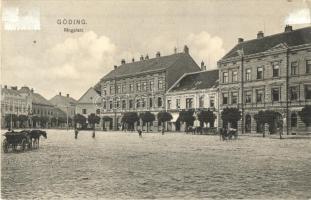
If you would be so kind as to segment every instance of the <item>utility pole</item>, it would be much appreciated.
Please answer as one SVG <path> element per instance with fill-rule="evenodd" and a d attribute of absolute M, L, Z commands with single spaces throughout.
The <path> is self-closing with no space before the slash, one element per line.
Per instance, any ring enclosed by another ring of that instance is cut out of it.
<path fill-rule="evenodd" d="M 287 46 L 286 51 L 286 119 L 285 117 L 286 121 L 286 133 L 288 136 L 289 132 L 289 122 L 288 124 L 289 118 L 289 49 Z"/>
<path fill-rule="evenodd" d="M 117 106 L 116 104 L 117 98 L 116 94 L 117 96 L 117 89 L 116 76 L 116 72 L 114 74 L 114 131 L 117 131 Z M 116 68 L 114 69 L 116 70 Z"/>

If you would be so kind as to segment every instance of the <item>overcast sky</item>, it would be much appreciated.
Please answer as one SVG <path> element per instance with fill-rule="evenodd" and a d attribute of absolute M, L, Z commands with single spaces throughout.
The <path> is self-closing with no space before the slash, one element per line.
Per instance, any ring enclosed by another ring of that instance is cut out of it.
<path fill-rule="evenodd" d="M 265 35 L 269 35 L 284 31 L 285 24 L 292 24 L 294 29 L 303 27 L 310 26 L 310 1 L 304 0 L 272 0 L 253 1 L 247 0 L 224 1 L 212 0 L 200 1 L 196 0 L 170 1 L 114 1 L 78 0 L 72 1 L 52 0 L 20 1 L 9 0 L 3 1 L 2 10 L 2 37 L 1 84 L 6 85 L 29 86 L 49 99 L 60 92 L 64 94 L 68 93 L 78 100 L 87 89 L 95 84 L 116 65 L 119 65 L 122 57 L 129 63 L 133 57 L 138 61 L 140 55 L 148 54 L 150 58 L 155 57 L 156 52 L 160 51 L 162 55 L 173 54 L 175 46 L 178 51 L 182 51 L 184 45 L 188 44 L 192 56 L 199 65 L 202 60 L 206 63 L 208 69 L 216 68 L 216 62 L 237 43 L 237 38 L 241 37 L 246 40 L 255 38 L 258 31 L 263 30 Z M 85 19 L 87 25 L 57 25 L 57 19 Z M 64 28 L 83 28 L 83 33 L 74 33 L 64 32 Z M 32 30 L 15 30 L 23 25 Z"/>

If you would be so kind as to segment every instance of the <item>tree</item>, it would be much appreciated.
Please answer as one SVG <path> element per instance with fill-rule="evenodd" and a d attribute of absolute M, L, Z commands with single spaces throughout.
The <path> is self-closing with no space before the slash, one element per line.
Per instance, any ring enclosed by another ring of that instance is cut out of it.
<path fill-rule="evenodd" d="M 147 132 L 149 132 L 148 125 L 155 120 L 155 115 L 148 111 L 140 114 L 140 118 L 142 119 L 143 123 L 146 123 L 147 125 Z"/>
<path fill-rule="evenodd" d="M 39 122 L 40 120 L 41 127 L 44 128 L 45 128 L 47 123 L 49 120 L 50 119 L 46 116 L 41 116 Z"/>
<path fill-rule="evenodd" d="M 301 119 L 306 126 L 306 127 L 310 127 L 311 125 L 311 107 L 310 105 L 306 105 L 306 106 L 302 108 L 302 110 L 298 113 Z"/>
<path fill-rule="evenodd" d="M 241 112 L 238 108 L 234 108 L 234 107 L 232 108 L 224 108 L 222 112 L 221 113 L 221 117 L 223 121 L 223 125 L 226 126 L 228 126 L 228 123 L 230 123 L 232 127 L 237 129 L 237 123 L 241 118 L 242 117 Z"/>
<path fill-rule="evenodd" d="M 134 130 L 134 123 L 138 121 L 139 119 L 138 114 L 135 112 L 126 112 L 125 114 L 124 112 L 123 118 L 122 116 L 121 122 L 127 124 L 127 125 L 130 130 Z"/>
<path fill-rule="evenodd" d="M 187 131 L 189 126 L 193 126 L 193 122 L 195 121 L 195 117 L 193 116 L 194 112 L 190 110 L 188 111 L 180 111 L 179 116 L 179 120 L 182 122 L 186 123 L 186 133 Z"/>
<path fill-rule="evenodd" d="M 164 111 L 160 111 L 157 115 L 158 120 L 162 125 L 162 132 L 164 132 L 164 123 L 172 120 L 173 117 L 172 116 L 169 112 Z"/>
<path fill-rule="evenodd" d="M 20 123 L 20 127 L 23 127 L 24 129 L 25 125 L 24 123 L 28 121 L 28 116 L 24 115 L 20 115 L 18 116 L 18 120 Z"/>
<path fill-rule="evenodd" d="M 256 114 L 254 116 L 254 120 L 255 118 L 257 125 L 258 123 L 261 128 L 262 131 L 264 128 L 264 124 L 268 124 L 269 126 L 269 131 L 270 133 L 274 133 L 276 130 L 280 116 L 281 115 L 277 112 L 269 110 L 264 110 L 266 111 L 260 111 Z M 263 131 L 263 137 L 265 137 L 265 131 Z"/>
<path fill-rule="evenodd" d="M 12 123 L 12 127 L 15 127 L 16 125 L 17 120 L 18 122 L 18 116 L 15 114 L 7 114 L 5 115 L 5 119 L 7 126 L 7 128 L 10 128 L 11 127 L 11 123 Z"/>
<path fill-rule="evenodd" d="M 203 123 L 210 124 L 210 127 L 214 127 L 214 123 L 217 117 L 216 116 L 212 111 L 208 110 L 206 111 L 201 111 L 198 115 L 198 119 L 200 122 L 201 129 L 203 127 Z"/>
<path fill-rule="evenodd" d="M 74 117 L 75 127 L 77 123 L 81 125 L 82 128 L 85 127 L 86 122 L 86 118 L 82 115 L 80 114 L 76 114 Z"/>
<path fill-rule="evenodd" d="M 94 139 L 95 135 L 95 124 L 98 124 L 100 121 L 100 117 L 96 115 L 93 113 L 91 113 L 88 117 L 88 123 L 91 124 L 91 125 L 93 129 L 93 134 L 92 136 Z"/>
<path fill-rule="evenodd" d="M 51 126 L 55 126 L 57 123 L 57 118 L 53 117 L 51 119 Z"/>

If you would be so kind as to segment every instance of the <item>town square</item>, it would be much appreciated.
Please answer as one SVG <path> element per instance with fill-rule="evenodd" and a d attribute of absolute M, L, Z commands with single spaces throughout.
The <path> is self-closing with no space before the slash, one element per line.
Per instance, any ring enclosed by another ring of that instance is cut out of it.
<path fill-rule="evenodd" d="M 31 0 L 29 4 L 16 0 L 4 0 L 2 20 L 1 117 L 1 199 L 311 199 L 311 16 L 309 0 L 286 1 L 200 1 L 130 1 L 71 0 L 67 2 L 38 0 Z"/>

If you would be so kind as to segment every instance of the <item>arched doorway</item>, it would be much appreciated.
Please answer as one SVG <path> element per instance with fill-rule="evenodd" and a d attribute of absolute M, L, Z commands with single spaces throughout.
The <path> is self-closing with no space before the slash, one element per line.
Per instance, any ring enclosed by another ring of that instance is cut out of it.
<path fill-rule="evenodd" d="M 296 113 L 292 113 L 291 116 L 291 128 L 297 128 L 297 120 L 298 122 L 297 118 L 297 114 Z"/>
<path fill-rule="evenodd" d="M 248 113 L 245 117 L 245 131 L 246 133 L 250 133 L 251 131 L 251 117 Z"/>

